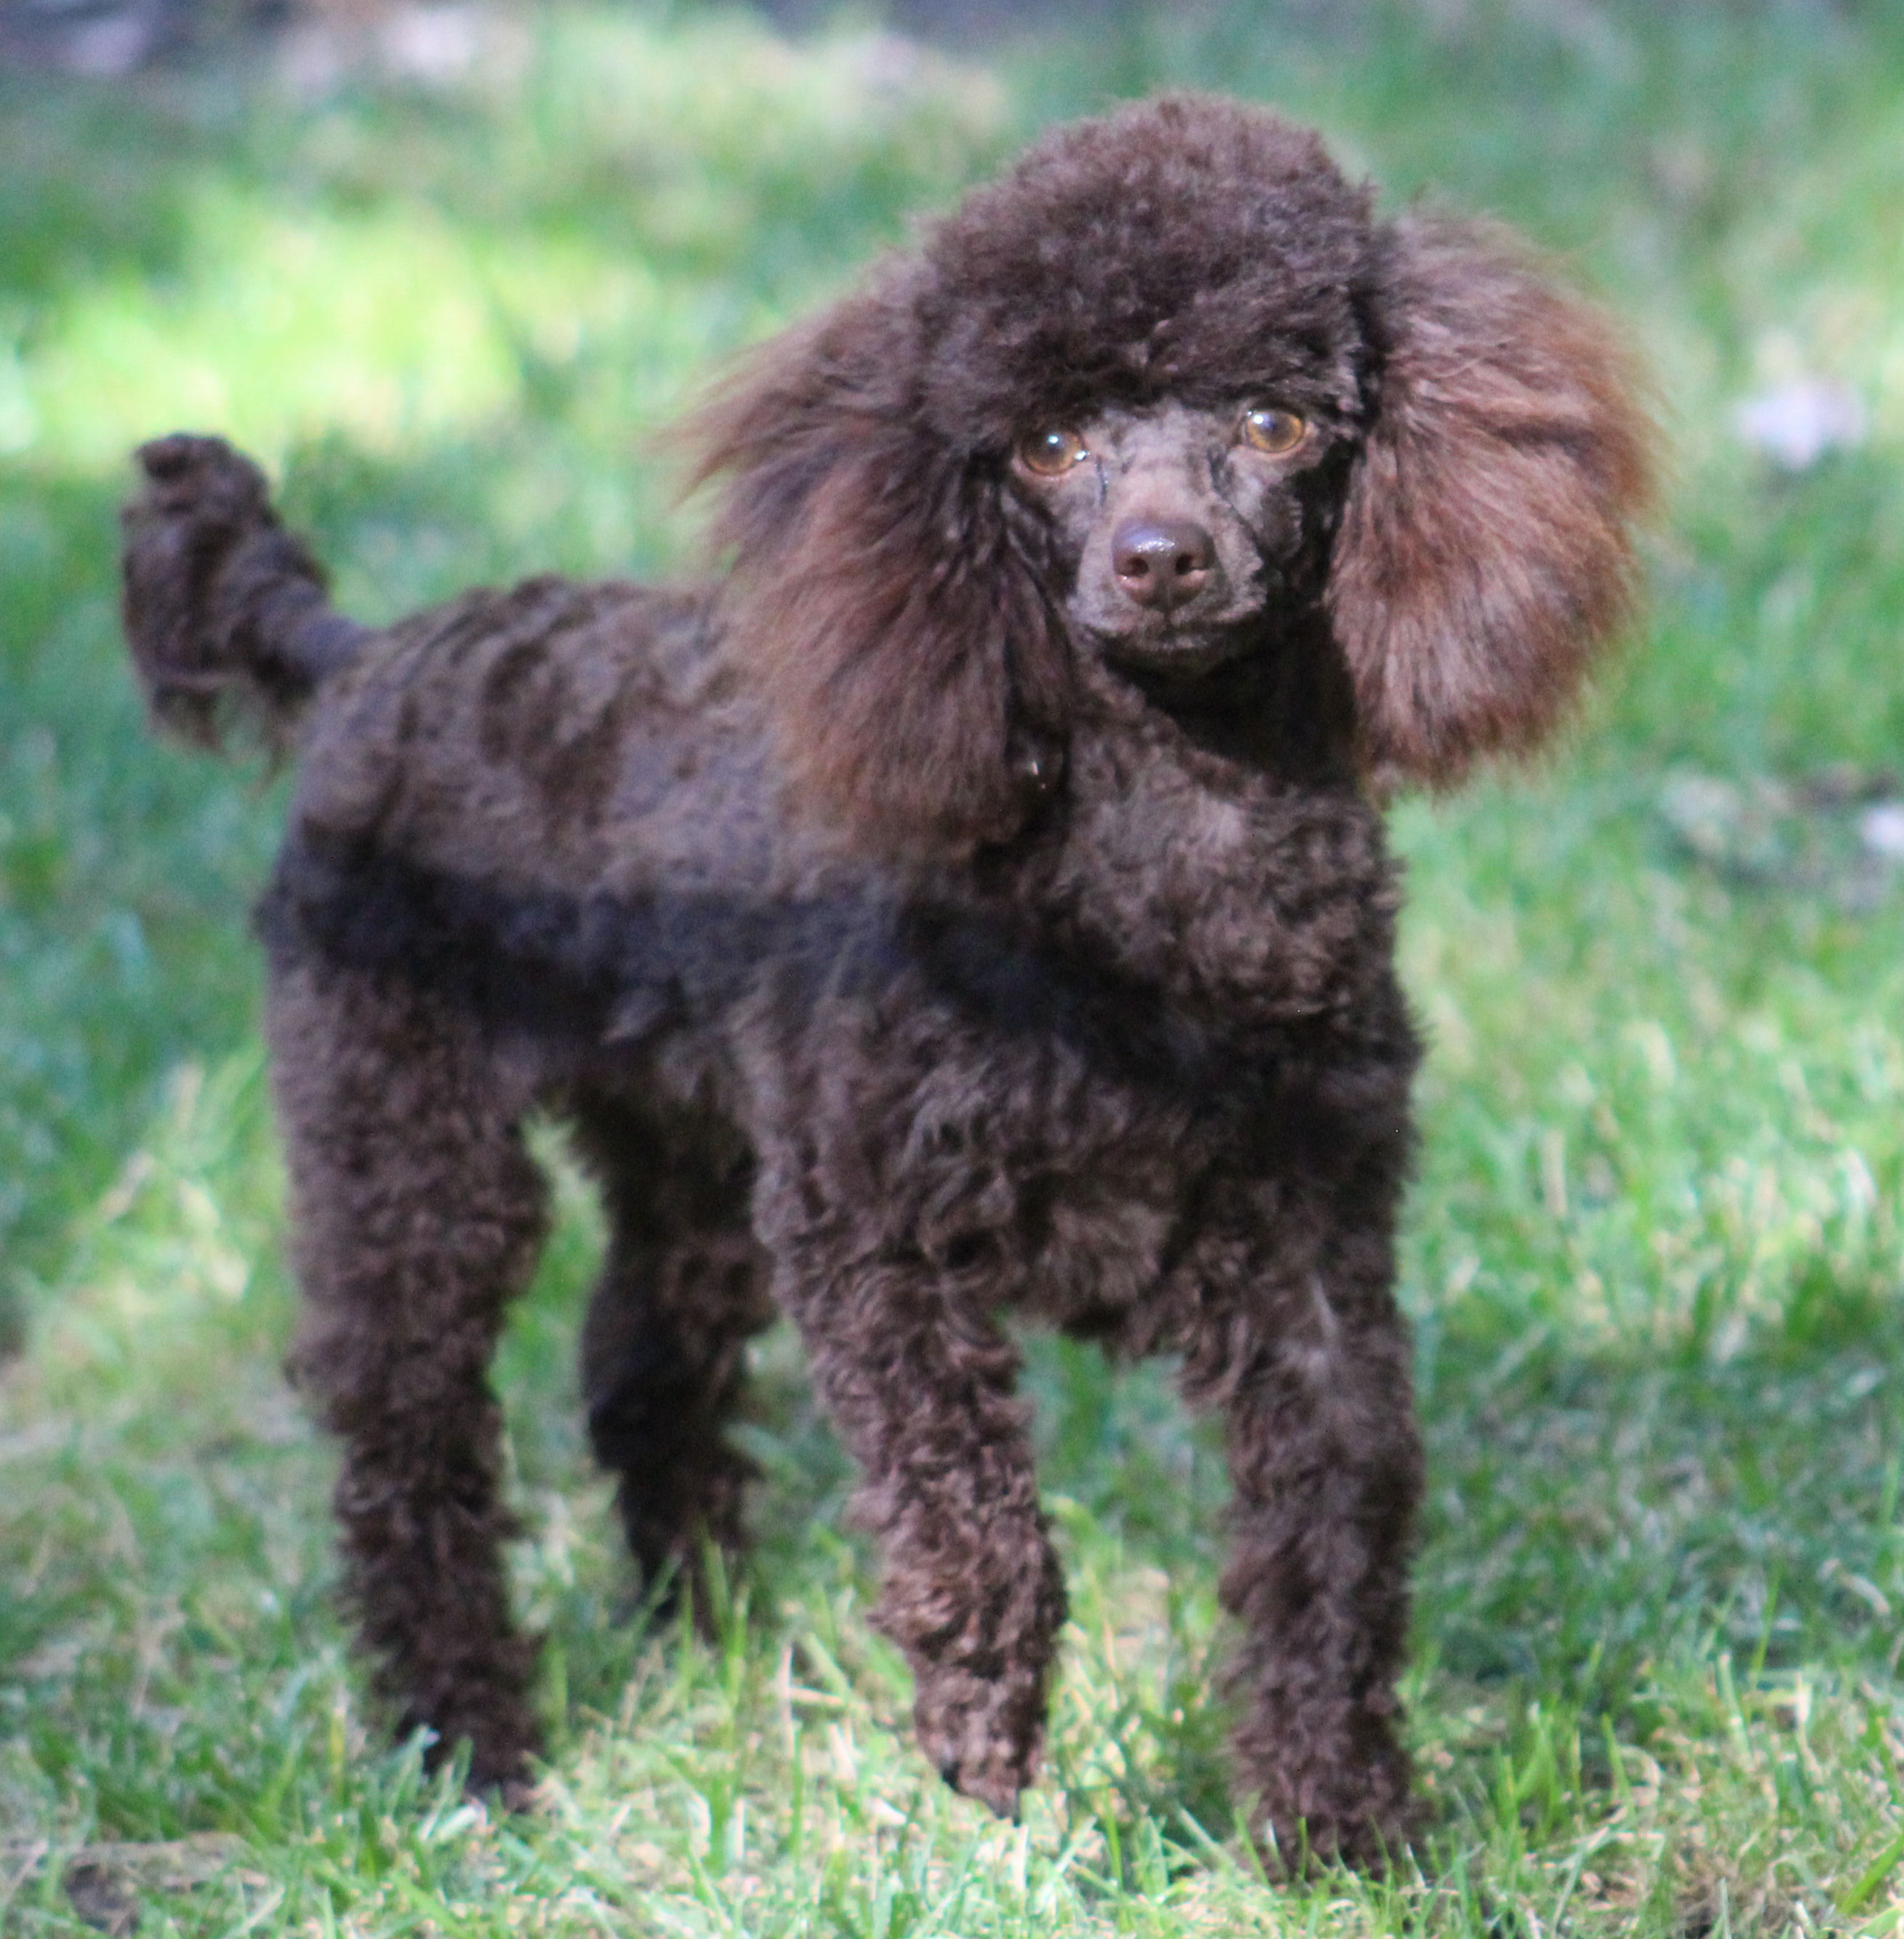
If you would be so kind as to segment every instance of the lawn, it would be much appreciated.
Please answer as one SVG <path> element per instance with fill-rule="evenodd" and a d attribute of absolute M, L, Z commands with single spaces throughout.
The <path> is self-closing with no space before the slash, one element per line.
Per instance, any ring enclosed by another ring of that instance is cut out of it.
<path fill-rule="evenodd" d="M 1462 0 L 1279 8 L 1193 0 L 955 58 L 844 24 L 792 46 L 746 15 L 648 5 L 480 18 L 447 57 L 290 81 L 269 62 L 103 83 L 0 77 L 0 1929 L 272 1934 L 1010 1934 L 1887 1933 L 1904 1924 L 1904 877 L 1860 833 L 1904 774 L 1904 17 L 1851 1 Z M 327 1454 L 279 1377 L 291 1309 L 245 912 L 271 854 L 283 781 L 157 747 L 144 734 L 115 630 L 113 524 L 131 443 L 175 426 L 227 431 L 266 459 L 357 613 L 384 617 L 485 577 L 665 568 L 688 558 L 695 525 L 649 439 L 728 352 L 816 302 L 1049 120 L 1169 84 L 1221 84 L 1312 121 L 1397 204 L 1419 193 L 1518 222 L 1627 315 L 1653 365 L 1675 461 L 1644 626 L 1559 756 L 1393 817 L 1411 881 L 1403 966 L 1432 1044 L 1405 1254 L 1431 1471 L 1408 1697 L 1431 1833 L 1388 1881 L 1267 1884 L 1235 1831 L 1210 1700 L 1221 1464 L 1153 1370 L 1112 1377 L 1089 1350 L 1028 1344 L 1045 1477 L 1074 1591 L 1047 1776 L 1015 1828 L 947 1794 L 911 1746 L 899 1659 L 867 1627 L 870 1558 L 841 1514 L 850 1478 L 781 1334 L 759 1356 L 758 1552 L 711 1646 L 641 1621 L 576 1426 L 570 1345 L 598 1220 L 552 1135 L 561 1223 L 506 1347 L 522 1610 L 549 1637 L 541 1696 L 552 1747 L 543 1810 L 495 1820 L 380 1734 L 330 1606 Z M 1791 472 L 1740 442 L 1739 401 L 1801 376 L 1849 386 L 1863 439 Z"/>

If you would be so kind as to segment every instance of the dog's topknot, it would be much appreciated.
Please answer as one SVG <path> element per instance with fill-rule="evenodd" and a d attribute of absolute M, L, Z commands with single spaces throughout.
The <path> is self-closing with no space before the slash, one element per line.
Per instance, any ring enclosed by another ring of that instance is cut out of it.
<path fill-rule="evenodd" d="M 1139 406 L 1165 397 L 1214 406 L 1258 391 L 1329 417 L 1352 418 L 1361 406 L 1358 303 L 1367 275 L 1370 215 L 1368 193 L 1344 180 L 1317 136 L 1261 109 L 1210 96 L 1170 96 L 1057 129 L 998 181 L 972 192 L 926 239 L 914 308 L 922 335 L 928 416 L 950 442 L 1004 449 L 1027 430 L 1113 404 Z"/>

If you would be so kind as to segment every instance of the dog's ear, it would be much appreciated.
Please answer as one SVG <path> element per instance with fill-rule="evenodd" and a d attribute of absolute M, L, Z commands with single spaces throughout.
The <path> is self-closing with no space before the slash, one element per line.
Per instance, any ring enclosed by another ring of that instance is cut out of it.
<path fill-rule="evenodd" d="M 1058 779 L 1068 680 L 1062 635 L 1039 568 L 1007 522 L 1001 462 L 935 429 L 925 400 L 920 330 L 903 287 L 888 280 L 753 352 L 684 429 L 701 480 L 725 482 L 714 540 L 731 559 L 724 607 L 736 652 L 765 695 L 780 751 L 795 783 L 864 838 L 888 846 L 942 848 L 1008 839 Z"/>
<path fill-rule="evenodd" d="M 1328 596 L 1334 627 L 1354 679 L 1362 759 L 1371 772 L 1397 780 L 1451 784 L 1479 756 L 1533 747 L 1565 711 L 1596 652 L 1628 616 L 1634 589 L 1633 525 L 1653 494 L 1653 432 L 1634 364 L 1610 324 L 1586 303 L 1559 290 L 1504 232 L 1483 226 L 1410 218 L 1379 235 L 1369 321 L 1378 356 L 1374 416 L 1352 476 L 1334 552 Z"/>

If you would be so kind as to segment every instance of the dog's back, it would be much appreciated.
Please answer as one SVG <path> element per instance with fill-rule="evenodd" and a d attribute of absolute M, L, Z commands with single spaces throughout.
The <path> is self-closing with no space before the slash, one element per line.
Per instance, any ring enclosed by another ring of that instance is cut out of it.
<path fill-rule="evenodd" d="M 774 922 L 776 910 L 811 892 L 818 833 L 785 814 L 759 711 L 724 665 L 709 590 L 536 577 L 510 588 L 476 589 L 379 630 L 358 626 L 329 607 L 322 568 L 276 518 L 257 467 L 219 440 L 175 435 L 144 447 L 144 490 L 127 509 L 125 619 L 134 659 L 156 718 L 190 738 L 214 744 L 236 728 L 297 759 L 300 776 L 286 840 L 260 924 L 281 966 L 311 952 L 364 969 L 430 962 L 492 1012 L 557 1018 L 586 1038 L 629 1037 L 647 986 L 704 1015 L 733 995 L 717 966 L 738 960 L 734 931 Z"/>

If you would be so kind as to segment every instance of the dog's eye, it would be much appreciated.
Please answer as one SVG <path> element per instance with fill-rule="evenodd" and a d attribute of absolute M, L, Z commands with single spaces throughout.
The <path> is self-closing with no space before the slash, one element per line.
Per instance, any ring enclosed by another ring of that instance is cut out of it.
<path fill-rule="evenodd" d="M 1241 428 L 1242 439 L 1256 450 L 1273 455 L 1285 455 L 1295 449 L 1306 437 L 1308 428 L 1303 417 L 1294 412 L 1273 406 L 1262 406 L 1248 411 L 1242 418 Z"/>
<path fill-rule="evenodd" d="M 1026 470 L 1040 477 L 1054 477 L 1063 474 L 1090 455 L 1084 440 L 1075 431 L 1053 428 L 1036 432 L 1020 441 L 1015 451 L 1017 461 Z"/>

